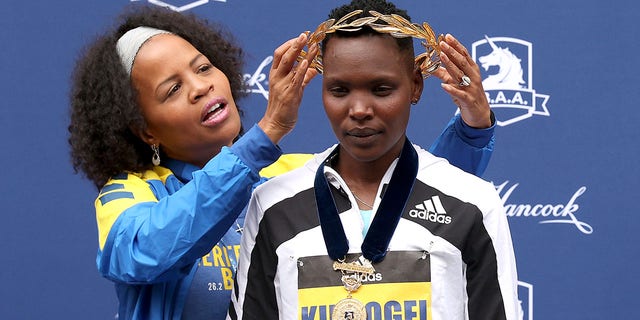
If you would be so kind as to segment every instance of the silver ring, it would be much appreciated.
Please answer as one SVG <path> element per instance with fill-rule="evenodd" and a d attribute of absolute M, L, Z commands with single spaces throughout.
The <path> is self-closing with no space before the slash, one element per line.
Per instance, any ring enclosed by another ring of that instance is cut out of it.
<path fill-rule="evenodd" d="M 465 87 L 470 86 L 471 82 L 471 80 L 467 75 L 463 75 L 459 84 L 460 86 L 464 86 Z"/>

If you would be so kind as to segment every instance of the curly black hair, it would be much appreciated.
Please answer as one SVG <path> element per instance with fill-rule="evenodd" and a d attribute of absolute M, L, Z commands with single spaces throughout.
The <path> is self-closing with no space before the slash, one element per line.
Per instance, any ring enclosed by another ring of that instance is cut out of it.
<path fill-rule="evenodd" d="M 81 172 L 99 189 L 113 176 L 125 172 L 138 172 L 151 168 L 152 150 L 134 132 L 147 127 L 141 111 L 136 101 L 136 93 L 117 53 L 116 46 L 117 40 L 127 31 L 140 26 L 146 26 L 170 31 L 188 41 L 229 78 L 233 99 L 237 100 L 246 95 L 245 84 L 242 77 L 244 52 L 236 43 L 233 36 L 222 26 L 197 17 L 195 15 L 175 12 L 170 9 L 147 5 L 132 5 L 127 7 L 117 20 L 118 24 L 98 37 L 81 52 L 72 75 L 71 83 L 69 140 L 72 164 L 76 173 Z"/>
<path fill-rule="evenodd" d="M 362 14 L 350 18 L 345 22 L 351 22 L 356 19 L 364 17 L 368 17 L 372 16 L 368 11 L 376 11 L 382 14 L 396 14 L 410 21 L 412 20 L 405 10 L 397 8 L 394 4 L 385 0 L 354 0 L 349 3 L 332 9 L 327 18 L 337 20 L 349 13 L 356 10 L 363 10 Z M 323 54 L 327 42 L 333 37 L 358 37 L 364 35 L 381 35 L 370 27 L 364 27 L 358 31 L 340 31 L 333 33 L 326 34 L 321 44 L 321 50 Z M 401 51 L 408 51 L 413 57 L 413 39 L 410 37 L 406 38 L 395 38 Z M 376 23 L 387 24 L 383 20 Z"/>

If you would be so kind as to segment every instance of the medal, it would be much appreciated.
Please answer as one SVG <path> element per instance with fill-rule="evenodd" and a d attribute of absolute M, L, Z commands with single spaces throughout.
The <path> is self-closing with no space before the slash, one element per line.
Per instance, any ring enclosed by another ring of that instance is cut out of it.
<path fill-rule="evenodd" d="M 332 320 L 366 320 L 367 316 L 366 314 L 365 307 L 359 300 L 347 297 L 338 302 L 334 307 L 332 315 Z"/>
<path fill-rule="evenodd" d="M 332 320 L 366 320 L 367 316 L 364 304 L 358 300 L 352 297 L 352 292 L 356 291 L 361 285 L 361 275 L 368 275 L 373 274 L 375 270 L 371 263 L 366 258 L 362 257 L 359 259 L 349 263 L 344 262 L 344 260 L 334 261 L 333 265 L 333 269 L 342 273 L 341 280 L 345 289 L 348 293 L 347 297 L 339 301 L 334 307 L 332 314 Z"/>

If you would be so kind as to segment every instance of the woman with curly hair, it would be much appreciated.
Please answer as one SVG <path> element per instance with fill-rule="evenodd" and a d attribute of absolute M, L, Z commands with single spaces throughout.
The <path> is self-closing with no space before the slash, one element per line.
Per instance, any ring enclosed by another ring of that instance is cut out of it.
<path fill-rule="evenodd" d="M 240 111 L 235 102 L 242 94 L 242 51 L 220 27 L 163 8 L 139 7 L 124 15 L 121 25 L 96 40 L 81 57 L 74 72 L 71 102 L 70 143 L 74 169 L 81 171 L 101 190 L 95 203 L 98 224 L 100 248 L 97 259 L 98 268 L 102 275 L 115 282 L 120 303 L 119 314 L 121 319 L 138 318 L 151 319 L 180 318 L 199 259 L 209 252 L 236 220 L 248 200 L 253 185 L 260 181 L 258 171 L 276 160 L 281 154 L 276 144 L 295 124 L 303 86 L 314 75 L 306 60 L 295 66 L 295 60 L 306 39 L 303 35 L 284 44 L 276 50 L 270 80 L 272 93 L 264 116 L 258 124 L 241 137 Z M 223 297 L 227 306 L 228 294 Z"/>
<path fill-rule="evenodd" d="M 260 170 L 272 163 L 277 173 L 299 165 L 310 156 L 282 156 L 276 143 L 294 127 L 304 87 L 316 74 L 307 61 L 295 62 L 306 41 L 304 34 L 288 41 L 275 50 L 269 78 L 270 94 L 264 117 L 245 133 L 241 124 L 241 111 L 236 101 L 243 96 L 242 51 L 222 27 L 190 15 L 152 6 L 139 5 L 122 15 L 120 23 L 90 44 L 80 56 L 72 77 L 70 138 L 71 154 L 74 168 L 84 174 L 100 190 L 95 203 L 99 237 L 97 264 L 100 274 L 114 282 L 119 302 L 119 319 L 223 319 L 230 299 L 243 223 L 243 210 L 254 187 L 261 183 Z M 482 171 L 491 152 L 493 128 L 479 130 L 487 139 L 479 148 L 456 134 L 440 139 L 438 145 L 444 150 L 443 154 L 471 163 L 470 170 Z M 310 57 L 318 50 L 312 45 Z"/>

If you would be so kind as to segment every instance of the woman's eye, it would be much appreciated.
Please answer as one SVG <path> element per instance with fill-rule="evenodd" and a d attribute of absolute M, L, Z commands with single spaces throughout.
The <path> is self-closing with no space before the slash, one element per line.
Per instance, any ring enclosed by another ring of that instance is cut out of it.
<path fill-rule="evenodd" d="M 206 65 L 202 65 L 198 70 L 201 74 L 202 73 L 206 72 L 212 69 L 213 67 L 213 66 L 209 64 L 204 64 Z"/>
<path fill-rule="evenodd" d="M 336 87 L 329 89 L 329 91 L 333 96 L 342 97 L 340 96 L 345 96 L 348 92 L 349 91 L 345 88 L 341 87 Z"/>
<path fill-rule="evenodd" d="M 373 92 L 378 95 L 387 95 L 391 93 L 392 89 L 391 87 L 383 86 L 379 87 L 374 88 Z"/>
<path fill-rule="evenodd" d="M 181 88 L 181 85 L 179 84 L 174 84 L 169 90 L 168 94 L 166 95 L 169 97 L 171 96 Z"/>

